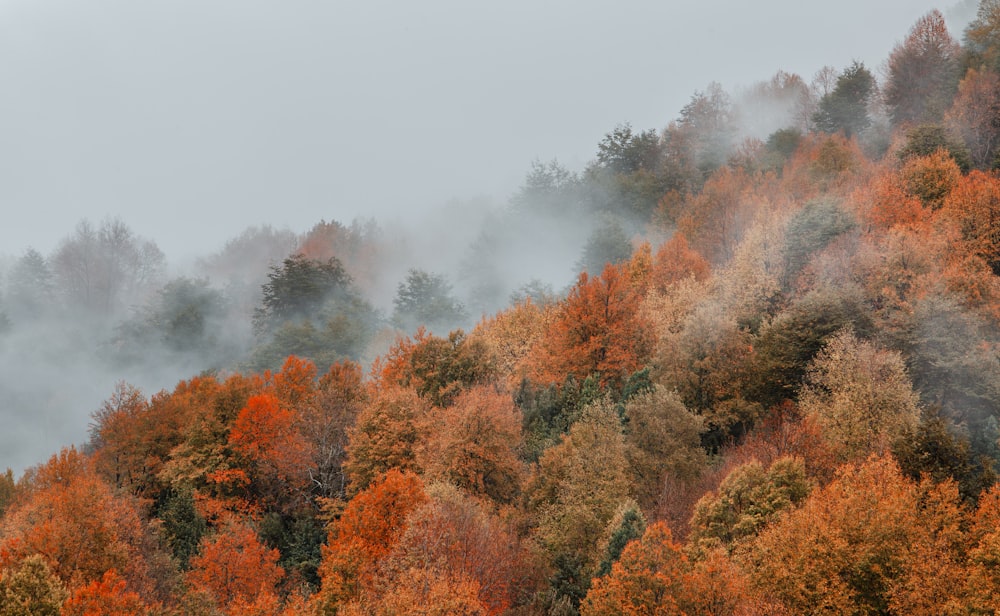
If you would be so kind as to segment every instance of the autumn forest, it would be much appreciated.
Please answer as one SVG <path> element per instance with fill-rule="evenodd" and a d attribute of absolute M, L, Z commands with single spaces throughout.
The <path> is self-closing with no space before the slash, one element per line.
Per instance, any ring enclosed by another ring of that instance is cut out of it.
<path fill-rule="evenodd" d="M 593 615 L 1000 614 L 1000 0 L 984 0 L 966 30 L 952 34 L 937 10 L 918 20 L 879 69 L 857 62 L 804 77 L 780 71 L 768 81 L 731 93 L 714 83 L 695 93 L 676 119 L 657 129 L 614 126 L 597 145 L 593 161 L 577 174 L 554 162 L 533 162 L 518 192 L 441 257 L 452 269 L 413 267 L 396 232 L 372 222 L 321 221 L 305 234 L 254 226 L 195 265 L 195 276 L 170 276 L 161 250 L 118 219 L 80 223 L 49 256 L 32 250 L 0 264 L 0 354 L 26 348 L 50 362 L 82 361 L 112 371 L 175 375 L 168 388 L 150 392 L 124 379 L 104 394 L 75 443 L 0 477 L 0 615 Z M 12 416 L 36 404 L 68 404 L 65 383 L 37 397 L 22 379 L 5 403 Z M 68 356 L 70 343 L 89 354 Z"/>

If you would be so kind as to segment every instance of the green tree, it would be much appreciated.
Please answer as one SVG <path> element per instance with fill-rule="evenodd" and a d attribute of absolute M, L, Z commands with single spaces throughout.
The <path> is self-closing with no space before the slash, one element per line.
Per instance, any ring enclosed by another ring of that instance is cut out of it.
<path fill-rule="evenodd" d="M 188 570 L 190 558 L 197 553 L 200 542 L 208 530 L 206 520 L 196 511 L 193 490 L 182 488 L 168 496 L 160 510 L 158 516 L 163 525 L 164 534 L 171 551 L 183 570 Z"/>
<path fill-rule="evenodd" d="M 621 224 L 616 218 L 610 215 L 603 215 L 583 247 L 582 255 L 576 266 L 577 271 L 585 271 L 594 276 L 599 275 L 608 264 L 616 265 L 628 260 L 632 254 L 632 246 L 628 236 Z"/>
<path fill-rule="evenodd" d="M 452 288 L 444 276 L 429 273 L 419 269 L 410 269 L 404 282 L 398 285 L 397 294 L 393 301 L 394 305 L 393 321 L 396 326 L 406 331 L 411 331 L 422 325 L 432 331 L 451 329 L 464 324 L 468 317 L 465 306 L 452 295 Z"/>
<path fill-rule="evenodd" d="M 333 294 L 350 293 L 351 279 L 338 259 L 332 258 L 325 262 L 309 259 L 299 254 L 286 258 L 280 266 L 272 266 L 266 283 L 262 286 L 261 306 L 254 310 L 253 322 L 255 331 L 260 334 L 273 330 L 282 322 L 313 316 Z"/>
<path fill-rule="evenodd" d="M 691 543 L 700 550 L 707 550 L 720 545 L 732 550 L 746 540 L 755 536 L 782 512 L 797 505 L 807 497 L 813 486 L 806 475 L 804 462 L 800 459 L 785 457 L 777 460 L 766 469 L 756 460 L 733 469 L 724 479 L 717 492 L 707 494 L 698 501 L 691 520 Z"/>
<path fill-rule="evenodd" d="M 972 68 L 982 65 L 994 71 L 1000 71 L 1000 0 L 979 0 L 976 18 L 968 24 L 964 33 L 965 52 L 970 56 L 967 62 Z"/>
<path fill-rule="evenodd" d="M 867 109 L 869 101 L 875 90 L 875 79 L 862 62 L 855 61 L 852 65 L 845 69 L 838 78 L 834 89 L 820 100 L 819 108 L 813 117 L 813 121 L 819 130 L 830 133 L 842 132 L 849 138 L 867 129 L 871 122 Z"/>
<path fill-rule="evenodd" d="M 920 124 L 907 131 L 905 144 L 897 153 L 900 160 L 906 161 L 916 157 L 923 157 L 932 155 L 941 150 L 946 151 L 962 171 L 968 171 L 971 167 L 971 157 L 968 149 L 962 141 L 951 136 L 943 125 L 937 124 Z"/>

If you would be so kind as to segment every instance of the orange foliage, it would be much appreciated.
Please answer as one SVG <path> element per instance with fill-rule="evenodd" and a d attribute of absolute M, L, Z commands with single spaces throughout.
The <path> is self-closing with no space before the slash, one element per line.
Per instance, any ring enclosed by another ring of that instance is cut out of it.
<path fill-rule="evenodd" d="M 920 200 L 908 191 L 904 181 L 895 170 L 887 169 L 873 178 L 869 183 L 853 193 L 851 200 L 862 219 L 876 229 L 888 229 L 897 225 L 907 225 L 915 227 L 927 223 L 930 213 L 923 206 Z"/>
<path fill-rule="evenodd" d="M 513 530 L 479 503 L 446 484 L 428 487 L 432 499 L 408 515 L 406 530 L 389 559 L 386 567 L 390 587 L 410 588 L 413 576 L 426 577 L 431 571 L 433 579 L 470 582 L 479 603 L 492 615 L 506 613 L 530 580 L 531 567 L 526 553 Z"/>
<path fill-rule="evenodd" d="M 955 222 L 960 235 L 959 248 L 962 252 L 981 258 L 996 273 L 1000 274 L 1000 178 L 978 171 L 973 171 L 961 180 L 944 202 L 944 213 L 947 218 Z"/>
<path fill-rule="evenodd" d="M 709 263 L 696 251 L 690 247 L 684 234 L 678 231 L 666 242 L 662 244 L 655 254 L 650 275 L 650 283 L 653 288 L 663 292 L 674 284 L 691 277 L 698 281 L 704 281 L 709 277 L 711 270 Z"/>
<path fill-rule="evenodd" d="M 500 376 L 505 377 L 508 388 L 513 389 L 526 375 L 527 368 L 525 363 L 533 347 L 539 343 L 555 312 L 553 306 L 538 306 L 529 299 L 512 306 L 492 317 L 485 317 L 469 335 L 469 340 L 482 343 L 487 350 Z"/>
<path fill-rule="evenodd" d="M 356 495 L 347 505 L 340 518 L 331 524 L 327 543 L 322 550 L 322 562 L 318 570 L 323 584 L 318 599 L 322 605 L 332 608 L 357 598 L 373 587 L 380 562 L 391 552 L 406 529 L 407 515 L 427 500 L 421 479 L 414 474 L 392 469 L 364 491 Z"/>
<path fill-rule="evenodd" d="M 76 589 L 63 607 L 62 616 L 136 616 L 145 614 L 149 611 L 137 593 L 126 590 L 126 582 L 118 576 L 115 571 L 109 570 L 99 579 Z"/>
<path fill-rule="evenodd" d="M 234 451 L 250 460 L 259 475 L 287 483 L 297 490 L 303 490 L 308 483 L 308 471 L 311 461 L 311 447 L 299 431 L 297 413 L 279 404 L 279 399 L 267 393 L 251 397 L 239 414 L 229 434 L 229 442 Z"/>
<path fill-rule="evenodd" d="M 355 492 L 365 489 L 380 475 L 392 469 L 405 470 L 417 470 L 416 449 L 422 438 L 420 423 L 428 411 L 428 405 L 411 389 L 393 385 L 386 385 L 375 390 L 369 400 L 360 411 L 355 424 L 348 432 L 349 439 L 344 470 L 349 480 L 349 492 Z"/>
<path fill-rule="evenodd" d="M 530 375 L 543 384 L 562 383 L 570 373 L 581 379 L 594 374 L 598 375 L 602 386 L 619 387 L 628 376 L 644 365 L 649 358 L 653 344 L 650 326 L 639 314 L 640 298 L 618 267 L 609 264 L 600 277 L 589 277 L 586 272 L 580 274 L 578 281 L 561 304 L 540 345 L 534 349 L 530 363 Z"/>
<path fill-rule="evenodd" d="M 705 184 L 702 191 L 688 200 L 677 222 L 677 229 L 690 242 L 694 249 L 713 263 L 724 263 L 732 257 L 741 238 L 754 219 L 757 208 L 756 199 L 751 198 L 753 178 L 744 170 L 724 167 L 714 173 Z"/>
<path fill-rule="evenodd" d="M 280 371 L 272 375 L 265 373 L 265 377 L 271 376 L 271 386 L 273 393 L 283 406 L 297 409 L 308 403 L 315 392 L 316 386 L 317 368 L 311 361 L 293 356 L 288 356 L 285 361 Z"/>
<path fill-rule="evenodd" d="M 748 613 L 747 584 L 739 570 L 723 556 L 713 553 L 706 562 L 695 565 L 690 563 L 664 523 L 659 522 L 649 526 L 641 538 L 628 544 L 608 576 L 595 579 L 581 607 L 582 616 L 613 614 L 636 616 L 685 614 L 691 616 L 721 616 Z"/>
<path fill-rule="evenodd" d="M 804 202 L 826 193 L 840 194 L 850 189 L 854 182 L 867 173 L 867 161 L 856 140 L 847 138 L 839 134 L 809 134 L 802 139 L 798 148 L 784 167 L 781 182 L 781 192 L 799 202 Z"/>
<path fill-rule="evenodd" d="M 463 392 L 451 406 L 429 414 L 425 432 L 430 436 L 419 458 L 428 478 L 445 480 L 474 495 L 485 496 L 499 502 L 510 502 L 517 496 L 525 469 L 515 453 L 521 441 L 521 415 L 509 395 L 497 393 L 489 387 L 481 386 Z"/>
<path fill-rule="evenodd" d="M 149 567 L 155 549 L 133 498 L 118 495 L 97 475 L 88 459 L 73 448 L 63 450 L 34 472 L 28 491 L 3 519 L 0 531 L 0 565 L 7 566 L 33 554 L 41 554 L 53 566 L 53 572 L 65 582 L 79 584 L 101 579 L 108 570 L 120 570 L 132 588 L 142 593 L 151 592 L 153 585 Z"/>
<path fill-rule="evenodd" d="M 187 575 L 187 581 L 193 588 L 211 593 L 222 607 L 231 606 L 227 613 L 242 614 L 240 607 L 257 602 L 260 597 L 275 594 L 276 587 L 286 573 L 277 563 L 280 555 L 276 549 L 269 549 L 260 542 L 255 531 L 244 523 L 229 521 L 216 535 L 202 539 L 199 554 L 190 560 L 191 569 Z"/>

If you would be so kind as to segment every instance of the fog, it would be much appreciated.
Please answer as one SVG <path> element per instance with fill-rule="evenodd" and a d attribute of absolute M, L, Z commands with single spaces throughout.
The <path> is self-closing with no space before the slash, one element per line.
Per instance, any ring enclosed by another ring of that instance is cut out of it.
<path fill-rule="evenodd" d="M 142 387 L 147 396 L 206 369 L 238 367 L 253 344 L 248 323 L 267 272 L 321 220 L 343 223 L 377 221 L 364 241 L 373 254 L 343 259 L 383 331 L 390 331 L 393 295 L 411 267 L 444 275 L 468 309 L 466 326 L 536 278 L 557 292 L 571 282 L 583 243 L 597 222 L 559 217 L 557 210 L 515 220 L 510 207 L 534 161 L 555 161 L 577 175 L 594 159 L 598 142 L 619 123 L 660 130 L 675 118 L 694 93 L 717 81 L 733 93 L 784 70 L 809 80 L 824 65 L 841 69 L 857 58 L 876 69 L 916 19 L 936 4 L 926 0 L 846 1 L 835 8 L 786 0 L 755 3 L 571 2 L 476 4 L 442 0 L 420 3 L 262 2 L 0 0 L 0 204 L 0 288 L 9 293 L 11 272 L 30 246 L 53 262 L 80 220 L 124 222 L 138 240 L 154 242 L 165 254 L 156 276 L 126 289 L 93 322 L 70 300 L 41 314 L 12 312 L 13 330 L 0 338 L 0 466 L 22 470 L 65 445 L 85 441 L 89 417 L 120 379 Z M 159 288 L 179 276 L 204 277 L 227 303 L 208 321 L 227 341 L 219 357 L 173 351 L 147 331 L 126 340 L 121 331 L 140 331 L 155 309 Z M 494 283 L 486 298 L 483 277 Z"/>
<path fill-rule="evenodd" d="M 695 92 L 715 80 L 730 90 L 768 77 L 779 69 L 809 77 L 824 64 L 841 68 L 857 57 L 875 68 L 918 16 L 940 3 L 929 0 L 845 1 L 835 7 L 785 0 L 758 2 L 534 2 L 472 3 L 444 0 L 421 2 L 298 2 L 159 0 L 137 3 L 124 0 L 0 0 L 0 197 L 6 218 L 0 230 L 0 254 L 19 254 L 30 245 L 46 254 L 79 217 L 119 216 L 175 259 L 208 253 L 249 225 L 266 224 L 303 231 L 321 218 L 349 221 L 360 215 L 410 220 L 450 199 L 483 196 L 502 202 L 516 189 L 531 159 L 557 159 L 572 170 L 582 170 L 602 135 L 624 120 L 640 128 L 662 128 Z"/>

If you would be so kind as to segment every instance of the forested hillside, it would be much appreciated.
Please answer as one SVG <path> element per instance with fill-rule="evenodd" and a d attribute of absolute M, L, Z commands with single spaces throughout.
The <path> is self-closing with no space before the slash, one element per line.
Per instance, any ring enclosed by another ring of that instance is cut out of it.
<path fill-rule="evenodd" d="M 59 358 L 82 345 L 102 368 L 188 371 L 172 388 L 150 393 L 122 380 L 92 413 L 89 433 L 22 474 L 0 476 L 0 614 L 280 615 L 501 614 L 545 615 L 992 614 L 1000 611 L 1000 120 L 1000 0 L 982 0 L 977 18 L 955 39 L 938 11 L 921 18 L 888 57 L 884 74 L 862 63 L 820 70 L 810 81 L 788 72 L 736 93 L 709 84 L 664 128 L 613 127 L 581 174 L 537 161 L 508 205 L 474 222 L 474 235 L 438 242 L 440 272 L 410 265 L 416 247 L 375 223 L 322 221 L 304 235 L 257 226 L 197 263 L 194 276 L 169 277 L 161 251 L 118 220 L 80 224 L 51 256 L 30 251 L 6 266 L 0 315 L 0 356 L 14 348 Z M 57 347 L 39 342 L 66 321 Z M 74 396 L 64 385 L 46 403 Z"/>

